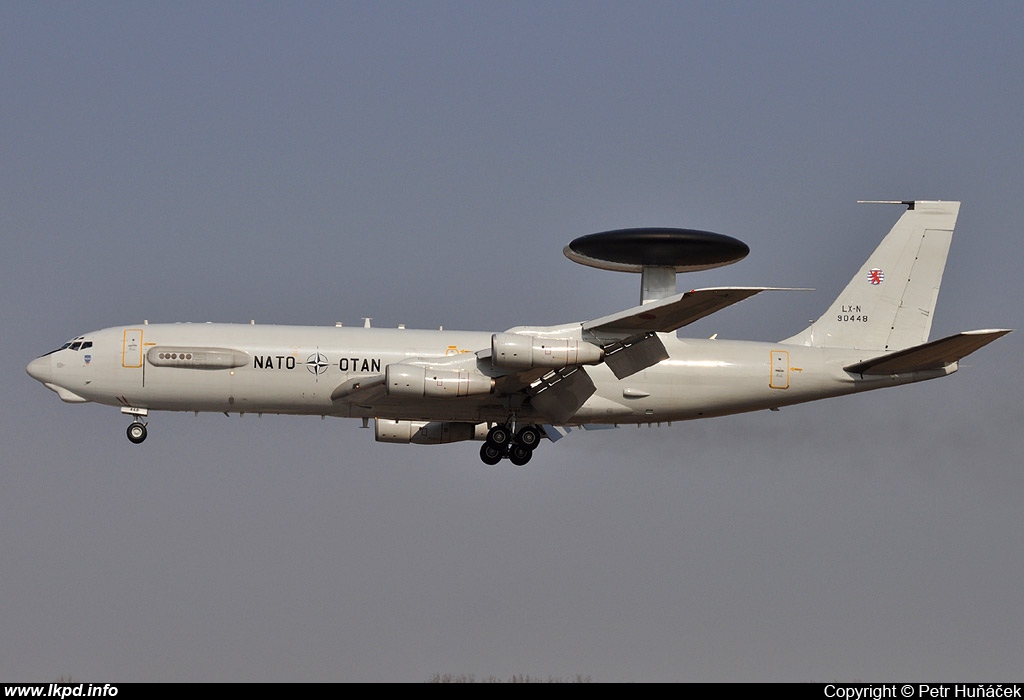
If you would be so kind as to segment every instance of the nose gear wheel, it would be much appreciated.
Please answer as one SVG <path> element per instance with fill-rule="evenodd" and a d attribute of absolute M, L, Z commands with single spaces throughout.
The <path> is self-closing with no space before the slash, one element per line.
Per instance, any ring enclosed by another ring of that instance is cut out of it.
<path fill-rule="evenodd" d="M 141 444 L 146 438 L 148 433 L 146 425 L 140 421 L 136 421 L 129 425 L 126 432 L 128 440 L 134 444 Z"/>

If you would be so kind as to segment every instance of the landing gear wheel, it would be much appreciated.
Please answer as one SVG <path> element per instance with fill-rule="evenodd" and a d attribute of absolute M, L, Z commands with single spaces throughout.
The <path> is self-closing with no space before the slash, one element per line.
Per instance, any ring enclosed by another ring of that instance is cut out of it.
<path fill-rule="evenodd" d="M 138 422 L 134 422 L 128 426 L 127 431 L 126 431 L 128 440 L 134 444 L 140 444 L 147 438 L 147 429 L 144 423 Z"/>
<path fill-rule="evenodd" d="M 532 457 L 533 451 L 527 447 L 517 444 L 513 444 L 509 451 L 509 460 L 516 466 L 523 466 L 527 464 Z"/>
<path fill-rule="evenodd" d="M 504 425 L 496 425 L 489 430 L 486 439 L 487 443 L 497 446 L 502 446 L 506 445 L 511 441 L 512 435 L 510 430 Z"/>
<path fill-rule="evenodd" d="M 541 438 L 540 430 L 535 425 L 527 425 L 520 429 L 516 436 L 516 442 L 521 445 L 531 450 L 535 449 Z"/>
<path fill-rule="evenodd" d="M 480 454 L 480 458 L 485 464 L 493 466 L 499 463 L 504 458 L 504 449 L 498 447 L 486 441 L 481 447 Z"/>

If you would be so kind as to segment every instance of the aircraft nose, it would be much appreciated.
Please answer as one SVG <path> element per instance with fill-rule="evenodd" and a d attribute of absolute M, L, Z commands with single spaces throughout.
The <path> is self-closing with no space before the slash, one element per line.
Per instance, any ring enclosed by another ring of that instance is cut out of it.
<path fill-rule="evenodd" d="M 43 383 L 49 382 L 51 378 L 51 357 L 47 355 L 37 358 L 29 363 L 26 369 L 27 373 L 34 379 Z"/>

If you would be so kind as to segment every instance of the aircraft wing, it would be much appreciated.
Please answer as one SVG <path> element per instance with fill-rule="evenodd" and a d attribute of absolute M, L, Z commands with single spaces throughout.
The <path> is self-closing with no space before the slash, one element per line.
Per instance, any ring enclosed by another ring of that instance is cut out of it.
<path fill-rule="evenodd" d="M 809 291 L 805 289 L 764 287 L 720 287 L 693 290 L 583 323 L 584 333 L 589 333 L 600 339 L 608 337 L 619 339 L 653 332 L 666 333 L 679 329 L 726 307 L 744 300 L 764 291 Z"/>
<path fill-rule="evenodd" d="M 756 287 L 724 287 L 692 290 L 581 324 L 584 338 L 588 337 L 604 350 L 604 362 L 620 380 L 668 358 L 668 353 L 657 334 L 670 332 L 761 292 L 786 288 Z M 561 368 L 536 368 L 493 375 L 493 393 L 502 396 L 526 394 L 541 414 L 557 422 L 564 422 L 596 391 L 596 387 L 584 368 L 576 366 Z M 332 400 L 353 403 L 370 403 L 383 397 L 386 393 L 384 375 L 352 378 L 336 387 L 331 395 Z M 446 359 L 408 358 L 401 364 L 470 369 L 481 362 L 489 363 L 490 351 L 488 347 L 468 356 Z"/>
<path fill-rule="evenodd" d="M 668 333 L 696 321 L 728 306 L 744 300 L 764 291 L 794 290 L 791 288 L 753 287 L 719 287 L 693 290 L 587 322 L 583 324 L 583 338 L 590 338 L 605 350 L 605 362 L 618 379 L 622 379 L 668 358 L 668 354 L 657 333 Z"/>
<path fill-rule="evenodd" d="M 1010 332 L 1005 329 L 988 329 L 964 332 L 903 350 L 874 358 L 845 367 L 848 372 L 864 375 L 884 375 L 938 369 L 948 366 Z"/>

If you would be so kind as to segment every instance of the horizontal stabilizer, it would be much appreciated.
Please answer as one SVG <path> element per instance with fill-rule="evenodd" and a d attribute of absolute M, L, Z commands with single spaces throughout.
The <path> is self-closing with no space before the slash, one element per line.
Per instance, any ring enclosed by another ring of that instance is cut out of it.
<path fill-rule="evenodd" d="M 750 287 L 723 287 L 698 289 L 639 306 L 584 323 L 583 330 L 599 338 L 628 337 L 651 332 L 666 333 L 679 329 L 724 308 L 753 296 L 763 291 L 786 290 L 796 291 L 790 288 Z"/>
<path fill-rule="evenodd" d="M 848 372 L 864 375 L 886 375 L 940 369 L 956 362 L 984 346 L 1012 331 L 1003 329 L 989 329 L 964 332 L 934 341 L 851 365 L 844 368 Z"/>

